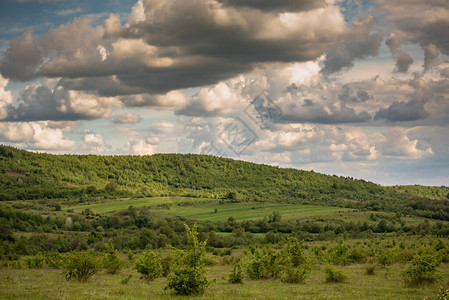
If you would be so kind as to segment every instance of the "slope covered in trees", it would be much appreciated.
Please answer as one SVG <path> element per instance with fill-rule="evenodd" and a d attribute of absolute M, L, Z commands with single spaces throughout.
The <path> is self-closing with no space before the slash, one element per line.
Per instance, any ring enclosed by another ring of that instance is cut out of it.
<path fill-rule="evenodd" d="M 449 220 L 449 187 L 402 186 L 398 187 L 386 187 L 362 180 L 325 175 L 310 171 L 287 169 L 212 156 L 191 154 L 158 154 L 150 156 L 106 156 L 84 155 L 55 155 L 29 152 L 6 146 L 0 146 L 0 200 L 21 200 L 69 198 L 115 197 L 182 196 L 222 198 L 232 201 L 275 201 L 337 206 L 363 209 L 393 211 L 401 213 L 418 215 L 436 219 Z"/>

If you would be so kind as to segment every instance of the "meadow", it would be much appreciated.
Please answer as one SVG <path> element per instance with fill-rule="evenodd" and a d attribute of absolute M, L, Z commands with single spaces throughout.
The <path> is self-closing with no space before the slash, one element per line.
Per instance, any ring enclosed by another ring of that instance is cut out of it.
<path fill-rule="evenodd" d="M 136 208 L 143 207 L 150 207 L 155 214 L 165 215 L 180 216 L 194 220 L 206 220 L 223 222 L 233 217 L 236 221 L 258 219 L 268 217 L 275 211 L 279 213 L 283 218 L 291 218 L 321 216 L 331 216 L 346 212 L 355 211 L 351 209 L 336 207 L 298 204 L 261 202 L 224 202 L 217 199 L 178 197 L 157 197 L 153 198 L 117 200 L 82 205 L 68 206 L 63 209 L 79 213 L 88 209 L 96 214 L 108 214 L 128 209 L 131 205 Z"/>
<path fill-rule="evenodd" d="M 449 281 L 449 264 L 442 265 L 439 269 L 441 278 L 439 282 L 419 287 L 408 287 L 403 283 L 402 274 L 404 266 L 399 264 L 393 265 L 387 269 L 379 269 L 375 275 L 366 275 L 366 264 L 355 264 L 349 266 L 339 267 L 349 275 L 347 283 L 325 283 L 324 265 L 318 265 L 314 267 L 305 282 L 301 284 L 286 284 L 276 280 L 253 280 L 245 279 L 243 284 L 229 284 L 226 276 L 231 272 L 232 266 L 228 265 L 218 265 L 207 268 L 207 277 L 213 281 L 206 289 L 204 295 L 194 296 L 189 296 L 188 299 L 425 299 L 437 299 L 440 285 L 447 285 Z M 66 281 L 61 270 L 47 269 L 3 269 L 0 273 L 0 299 L 7 299 L 153 299 L 186 299 L 186 296 L 177 296 L 164 289 L 166 282 L 166 278 L 160 278 L 150 282 L 140 279 L 138 273 L 130 269 L 125 269 L 116 275 L 110 275 L 102 272 L 95 275 L 88 282 Z M 133 275 L 126 284 L 120 283 L 131 274 Z"/>
<path fill-rule="evenodd" d="M 421 299 L 441 299 L 440 286 L 449 290 L 449 188 L 413 186 L 385 187 L 372 183 L 347 177 L 328 176 L 310 171 L 284 169 L 203 155 L 106 156 L 54 155 L 31 153 L 0 145 L 0 299 L 162 299 L 181 298 L 165 288 L 173 278 L 188 280 L 187 288 L 207 277 L 210 282 L 199 295 L 190 295 L 189 299 Z M 192 273 L 186 259 L 190 255 L 199 261 Z M 82 279 L 74 275 L 80 266 L 90 266 Z M 197 229 L 194 243 L 190 238 L 188 227 Z M 228 280 L 232 274 L 235 281 L 243 280 L 242 284 L 231 284 Z M 201 251 L 192 251 L 193 244 Z"/>

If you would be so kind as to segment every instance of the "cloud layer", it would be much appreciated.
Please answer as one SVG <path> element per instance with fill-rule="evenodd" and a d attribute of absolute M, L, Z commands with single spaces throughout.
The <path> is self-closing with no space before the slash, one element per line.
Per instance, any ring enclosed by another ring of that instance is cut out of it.
<path fill-rule="evenodd" d="M 449 168 L 449 61 L 449 4 L 443 0 L 420 1 L 416 0 L 329 1 L 319 0 L 294 1 L 218 0 L 139 0 L 124 10 L 108 7 L 94 13 L 69 1 L 39 1 L 32 7 L 59 5 L 54 20 L 71 20 L 64 23 L 39 24 L 19 30 L 10 27 L 10 36 L 0 37 L 3 52 L 0 57 L 0 143 L 38 151 L 81 153 L 146 155 L 161 152 L 204 153 L 284 166 L 302 168 L 361 177 L 385 183 L 393 183 L 420 177 L 449 179 L 443 172 Z M 424 170 L 416 175 L 410 169 Z"/>

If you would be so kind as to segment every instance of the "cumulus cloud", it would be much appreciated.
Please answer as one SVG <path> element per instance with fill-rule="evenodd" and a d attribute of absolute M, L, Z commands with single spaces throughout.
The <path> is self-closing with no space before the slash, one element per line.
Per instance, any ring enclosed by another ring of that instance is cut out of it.
<path fill-rule="evenodd" d="M 418 139 L 411 140 L 407 135 L 407 130 L 400 128 L 391 128 L 381 133 L 385 140 L 383 144 L 379 147 L 383 155 L 388 156 L 410 158 L 420 158 L 424 156 L 430 156 L 434 154 L 430 146 L 423 149 L 418 149 Z"/>
<path fill-rule="evenodd" d="M 127 153 L 135 155 L 151 155 L 156 153 L 157 151 L 158 145 L 160 141 L 159 138 L 155 137 L 148 137 L 146 138 L 133 138 L 127 142 L 126 147 L 125 145 L 124 151 Z"/>
<path fill-rule="evenodd" d="M 52 126 L 47 122 L 30 122 L 26 123 L 20 122 L 21 123 L 11 122 L 2 122 L 0 125 L 0 139 L 17 147 L 21 147 L 36 150 L 69 150 L 76 147 L 76 142 L 71 140 L 63 134 L 63 129 Z"/>
<path fill-rule="evenodd" d="M 55 121 L 76 120 L 87 120 L 109 118 L 113 106 L 119 104 L 113 99 L 102 98 L 95 95 L 71 90 L 67 90 L 60 86 L 53 89 L 41 84 L 35 83 L 25 88 L 21 93 L 17 107 L 10 104 L 6 106 L 7 113 L 2 120 L 5 121 L 28 121 L 51 120 Z"/>
<path fill-rule="evenodd" d="M 414 61 L 412 57 L 408 54 L 400 49 L 399 50 L 400 44 L 400 43 L 397 37 L 393 34 L 386 40 L 386 44 L 389 48 L 392 55 L 392 57 L 396 59 L 396 66 L 394 71 L 397 72 L 404 73 L 408 72 L 410 66 Z"/>
<path fill-rule="evenodd" d="M 368 17 L 366 20 L 355 23 L 355 27 L 347 32 L 346 36 L 340 40 L 326 52 L 326 57 L 322 71 L 325 74 L 329 74 L 337 72 L 343 69 L 347 69 L 353 67 L 353 61 L 357 59 L 362 59 L 371 56 L 377 56 L 384 35 L 380 32 L 370 33 L 375 20 L 373 17 Z"/>
<path fill-rule="evenodd" d="M 2 120 L 6 118 L 8 114 L 8 110 L 7 112 L 8 107 L 12 104 L 14 99 L 13 98 L 11 91 L 5 89 L 8 84 L 8 79 L 3 78 L 0 74 L 0 120 Z"/>
<path fill-rule="evenodd" d="M 83 134 L 82 141 L 83 139 L 83 148 L 89 150 L 89 152 L 99 154 L 104 153 L 110 149 L 112 147 L 109 145 L 105 144 L 105 142 L 102 135 L 97 133 L 95 133 L 89 130 L 85 130 Z"/>
<path fill-rule="evenodd" d="M 385 119 L 391 122 L 404 121 L 414 121 L 418 120 L 423 119 L 429 116 L 429 113 L 425 110 L 423 101 L 412 100 L 408 102 L 395 102 L 386 109 L 381 109 L 375 114 L 375 119 Z"/>
<path fill-rule="evenodd" d="M 176 112 L 178 114 L 192 116 L 206 116 L 227 114 L 236 112 L 239 108 L 239 95 L 225 83 L 221 82 L 215 86 L 203 89 L 195 96 L 192 99 L 186 106 Z"/>
<path fill-rule="evenodd" d="M 449 2 L 444 0 L 432 0 L 428 1 L 412 0 L 399 0 L 395 1 L 381 0 L 376 0 L 377 4 L 377 8 L 380 13 L 384 14 L 384 20 L 394 26 L 392 30 L 401 42 L 404 41 L 415 43 L 425 48 L 432 44 L 443 54 L 449 55 L 449 40 L 443 37 L 449 36 Z M 434 56 L 434 48 L 431 56 Z"/>
<path fill-rule="evenodd" d="M 437 47 L 433 44 L 429 44 L 428 46 L 424 48 L 424 63 L 423 68 L 424 66 L 424 71 L 427 71 L 432 68 L 438 65 L 439 62 L 438 61 L 439 51 Z"/>
<path fill-rule="evenodd" d="M 129 123 L 133 124 L 141 122 L 142 119 L 141 116 L 132 112 L 125 112 L 127 113 L 117 114 L 112 119 L 114 123 L 120 124 L 124 124 Z"/>
<path fill-rule="evenodd" d="M 339 7 L 319 1 L 305 1 L 258 2 L 249 1 L 243 2 L 228 1 L 221 3 L 215 0 L 158 1 L 146 0 L 137 3 L 129 17 L 128 23 L 122 26 L 118 15 L 112 15 L 99 26 L 93 26 L 89 18 L 80 18 L 51 30 L 42 36 L 37 36 L 31 31 L 26 32 L 23 36 L 11 42 L 0 64 L 0 71 L 5 77 L 21 81 L 26 81 L 40 76 L 49 77 L 62 77 L 66 84 L 78 85 L 78 89 L 85 90 L 95 89 L 86 77 L 97 81 L 105 80 L 113 87 L 109 92 L 111 96 L 141 93 L 163 94 L 173 90 L 213 84 L 251 70 L 263 63 L 309 61 L 320 57 L 326 49 L 349 31 Z"/>
<path fill-rule="evenodd" d="M 183 91 L 174 90 L 169 92 L 165 94 L 158 95 L 148 94 L 141 94 L 122 96 L 118 98 L 121 102 L 127 106 L 132 107 L 146 107 L 150 108 L 171 109 L 176 109 L 182 107 L 186 105 L 189 99 Z"/>

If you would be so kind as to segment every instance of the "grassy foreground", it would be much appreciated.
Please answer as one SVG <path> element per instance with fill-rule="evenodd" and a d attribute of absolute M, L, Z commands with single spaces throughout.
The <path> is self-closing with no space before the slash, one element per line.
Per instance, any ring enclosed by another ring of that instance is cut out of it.
<path fill-rule="evenodd" d="M 252 280 L 246 279 L 243 284 L 232 285 L 227 282 L 227 276 L 231 270 L 230 266 L 219 265 L 208 268 L 208 278 L 216 280 L 206 290 L 205 294 L 197 297 L 189 297 L 189 299 L 422 299 L 426 297 L 430 299 L 436 299 L 440 285 L 447 285 L 449 281 L 449 265 L 440 265 L 440 279 L 438 283 L 416 288 L 407 287 L 403 284 L 401 274 L 405 266 L 397 265 L 391 266 L 387 273 L 385 269 L 378 268 L 375 275 L 365 275 L 366 265 L 354 265 L 341 267 L 349 276 L 347 283 L 324 283 L 324 265 L 319 265 L 314 268 L 304 284 L 286 284 L 276 280 Z M 108 275 L 104 273 L 96 274 L 88 283 L 81 283 L 74 281 L 66 281 L 60 270 L 34 269 L 25 270 L 15 269 L 2 269 L 0 276 L 0 299 L 7 299 L 132 299 L 168 299 L 175 298 L 188 299 L 184 297 L 176 296 L 164 290 L 166 279 L 164 278 L 149 282 L 140 279 L 138 274 L 134 272 L 132 277 L 126 285 L 119 282 L 127 277 L 131 270 L 123 270 L 121 274 L 115 275 Z"/>

